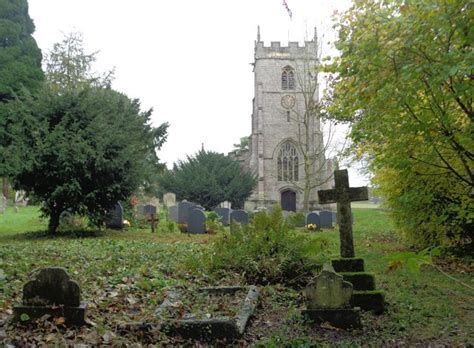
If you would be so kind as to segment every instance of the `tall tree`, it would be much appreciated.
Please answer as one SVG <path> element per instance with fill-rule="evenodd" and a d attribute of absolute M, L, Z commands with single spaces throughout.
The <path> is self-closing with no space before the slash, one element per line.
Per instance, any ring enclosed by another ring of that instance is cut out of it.
<path fill-rule="evenodd" d="M 41 52 L 32 36 L 35 27 L 28 13 L 28 5 L 26 0 L 0 0 L 0 175 L 3 179 L 2 191 L 4 195 L 8 196 L 8 178 L 12 173 L 12 160 L 7 156 L 11 152 L 8 147 L 11 143 L 11 127 L 16 122 L 15 115 L 8 114 L 5 109 L 5 104 L 9 101 L 24 88 L 33 91 L 38 89 L 44 77 L 41 67 Z"/>
<path fill-rule="evenodd" d="M 419 246 L 438 244 L 474 245 L 473 225 L 474 215 L 474 145 L 473 76 L 474 56 L 472 48 L 474 29 L 472 23 L 473 3 L 460 0 L 447 1 L 433 0 L 408 1 L 402 0 L 380 1 L 357 0 L 351 9 L 337 17 L 339 36 L 336 46 L 341 52 L 330 70 L 335 72 L 332 113 L 340 119 L 352 122 L 351 136 L 355 151 L 369 156 L 376 181 L 384 193 L 403 234 Z"/>
<path fill-rule="evenodd" d="M 70 71 L 80 71 L 80 66 L 68 71 L 59 63 L 56 68 L 48 71 L 48 77 L 53 76 L 34 97 L 26 96 L 10 104 L 9 112 L 16 114 L 19 120 L 15 129 L 15 141 L 12 146 L 16 155 L 16 172 L 14 178 L 14 186 L 32 193 L 42 201 L 42 211 L 49 219 L 49 229 L 53 234 L 57 230 L 60 215 L 64 211 L 90 217 L 91 221 L 100 226 L 106 214 L 117 201 L 125 199 L 140 186 L 144 183 L 146 173 L 159 165 L 156 152 L 166 140 L 167 123 L 155 128 L 150 125 L 151 110 L 141 112 L 139 101 L 130 99 L 125 95 L 111 89 L 107 80 L 104 84 L 98 83 L 87 67 L 81 74 L 70 74 Z M 62 51 L 61 46 L 55 46 L 54 52 L 60 56 L 70 54 L 68 50 Z M 56 77 L 60 75 L 69 79 L 67 84 L 57 83 Z M 84 58 L 73 56 L 74 60 L 80 64 Z M 82 48 L 74 54 L 82 54 Z M 74 43 L 82 47 L 80 42 Z"/>
<path fill-rule="evenodd" d="M 179 161 L 174 166 L 173 170 L 165 172 L 159 179 L 159 183 L 164 190 L 176 193 L 178 199 L 185 199 L 197 202 L 207 209 L 212 209 L 220 203 L 226 200 L 232 202 L 233 206 L 237 208 L 243 207 L 245 199 L 249 197 L 256 184 L 256 180 L 255 176 L 241 168 L 238 162 L 222 154 L 204 150 L 200 150 L 195 156 L 188 156 L 187 160 Z"/>

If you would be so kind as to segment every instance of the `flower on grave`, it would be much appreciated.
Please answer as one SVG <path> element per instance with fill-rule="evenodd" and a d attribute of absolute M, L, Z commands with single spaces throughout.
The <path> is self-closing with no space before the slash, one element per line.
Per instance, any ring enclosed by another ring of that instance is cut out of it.
<path fill-rule="evenodd" d="M 306 227 L 308 230 L 313 230 L 313 231 L 317 229 L 317 225 L 315 224 L 307 224 Z"/>
<path fill-rule="evenodd" d="M 127 220 L 123 220 L 123 225 L 126 227 L 130 227 L 131 225 L 129 221 Z"/>

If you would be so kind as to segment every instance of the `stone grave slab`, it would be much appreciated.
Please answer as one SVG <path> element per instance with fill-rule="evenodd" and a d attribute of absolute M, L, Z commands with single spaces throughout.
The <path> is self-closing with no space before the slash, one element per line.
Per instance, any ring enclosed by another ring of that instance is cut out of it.
<path fill-rule="evenodd" d="M 86 304 L 80 302 L 80 288 L 77 282 L 71 280 L 65 269 L 57 267 L 50 267 L 39 270 L 35 275 L 34 279 L 26 283 L 23 288 L 23 299 L 22 304 L 14 307 L 14 311 L 13 320 L 24 322 L 39 318 L 46 314 L 56 317 L 64 317 L 67 325 L 81 325 L 85 324 L 85 316 Z M 24 320 L 25 314 L 28 319 Z"/>
<path fill-rule="evenodd" d="M 220 217 L 220 221 L 224 226 L 228 226 L 230 222 L 230 216 L 231 210 L 228 208 L 224 208 L 218 207 L 214 209 L 214 212 Z"/>
<path fill-rule="evenodd" d="M 187 232 L 190 233 L 197 233 L 199 234 L 206 233 L 206 227 L 205 223 L 206 219 L 204 212 L 200 209 L 196 208 L 192 210 L 191 211 L 189 215 L 189 220 L 187 226 Z"/>
<path fill-rule="evenodd" d="M 170 208 L 169 206 L 168 212 L 169 218 L 171 221 L 178 222 L 178 206 L 171 206 Z"/>
<path fill-rule="evenodd" d="M 176 205 L 176 195 L 173 193 L 168 192 L 163 195 L 163 204 L 168 208 L 169 208 Z"/>
<path fill-rule="evenodd" d="M 146 220 L 151 220 L 153 214 L 156 220 L 157 216 L 157 210 L 156 206 L 149 204 L 148 204 L 143 207 L 143 214 Z"/>
<path fill-rule="evenodd" d="M 107 220 L 106 221 L 106 226 L 107 228 L 116 229 L 123 229 L 123 208 L 119 201 L 110 213 Z"/>
<path fill-rule="evenodd" d="M 316 212 L 311 212 L 306 214 L 305 223 L 305 224 L 309 230 L 308 225 L 316 225 L 315 231 L 320 231 L 321 229 L 320 215 Z"/>
<path fill-rule="evenodd" d="M 257 287 L 253 286 L 247 287 L 218 287 L 197 289 L 199 293 L 214 297 L 225 296 L 235 296 L 239 292 L 245 292 L 241 302 L 238 306 L 235 315 L 219 315 L 201 318 L 191 313 L 187 313 L 183 314 L 178 312 L 175 304 L 180 303 L 180 299 L 185 298 L 186 294 L 180 293 L 176 291 L 170 291 L 164 301 L 156 311 L 157 317 L 161 323 L 161 328 L 169 335 L 178 335 L 185 338 L 203 339 L 210 341 L 217 339 L 228 339 L 230 340 L 242 337 L 245 331 L 249 319 L 253 314 L 258 303 L 259 291 Z"/>
<path fill-rule="evenodd" d="M 195 207 L 195 204 L 184 200 L 178 203 L 178 223 L 182 224 L 186 224 L 188 223 L 190 211 Z"/>
<path fill-rule="evenodd" d="M 319 213 L 321 228 L 326 229 L 330 229 L 334 228 L 334 224 L 333 215 L 331 211 L 322 210 L 324 211 L 320 211 Z"/>
<path fill-rule="evenodd" d="M 230 220 L 234 222 L 241 223 L 239 224 L 245 225 L 249 223 L 249 217 L 248 213 L 244 210 L 233 210 L 230 214 Z"/>
<path fill-rule="evenodd" d="M 323 270 L 303 291 L 306 299 L 306 309 L 301 313 L 317 323 L 329 322 L 333 326 L 345 329 L 350 328 L 357 328 L 361 327 L 360 314 L 360 308 L 351 308 L 350 300 L 352 295 L 353 289 L 352 284 L 343 280 L 342 276 L 336 273 L 330 264 L 325 264 Z"/>

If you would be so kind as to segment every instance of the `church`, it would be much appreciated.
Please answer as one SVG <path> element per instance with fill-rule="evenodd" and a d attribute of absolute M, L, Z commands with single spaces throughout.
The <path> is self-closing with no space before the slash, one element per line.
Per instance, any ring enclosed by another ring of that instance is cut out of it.
<path fill-rule="evenodd" d="M 245 210 L 253 210 L 263 207 L 268 208 L 279 202 L 283 210 L 290 211 L 305 210 L 312 210 L 319 207 L 317 195 L 318 190 L 331 188 L 333 184 L 333 161 L 326 159 L 326 150 L 318 112 L 318 42 L 315 28 L 314 38 L 300 46 L 298 42 L 289 42 L 287 47 L 278 42 L 271 42 L 270 46 L 265 46 L 260 37 L 260 27 L 256 37 L 253 67 L 254 77 L 254 91 L 251 134 L 248 140 L 248 148 L 228 154 L 240 161 L 242 166 L 251 170 L 258 178 L 257 186 L 245 204 Z"/>

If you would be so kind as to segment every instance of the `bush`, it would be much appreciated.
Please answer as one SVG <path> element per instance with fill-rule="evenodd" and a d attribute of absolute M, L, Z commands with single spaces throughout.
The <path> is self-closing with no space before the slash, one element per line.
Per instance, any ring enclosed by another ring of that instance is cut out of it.
<path fill-rule="evenodd" d="M 283 219 L 281 208 L 275 207 L 271 213 L 260 212 L 256 213 L 251 223 L 245 226 L 233 224 L 230 232 L 225 232 L 219 235 L 214 243 L 202 256 L 203 261 L 195 264 L 203 265 L 210 273 L 216 273 L 230 271 L 242 274 L 249 283 L 265 284 L 272 283 L 283 283 L 291 285 L 302 284 L 319 269 L 325 258 L 324 252 L 328 249 L 328 240 L 320 238 L 315 239 L 308 235 L 291 230 Z"/>

